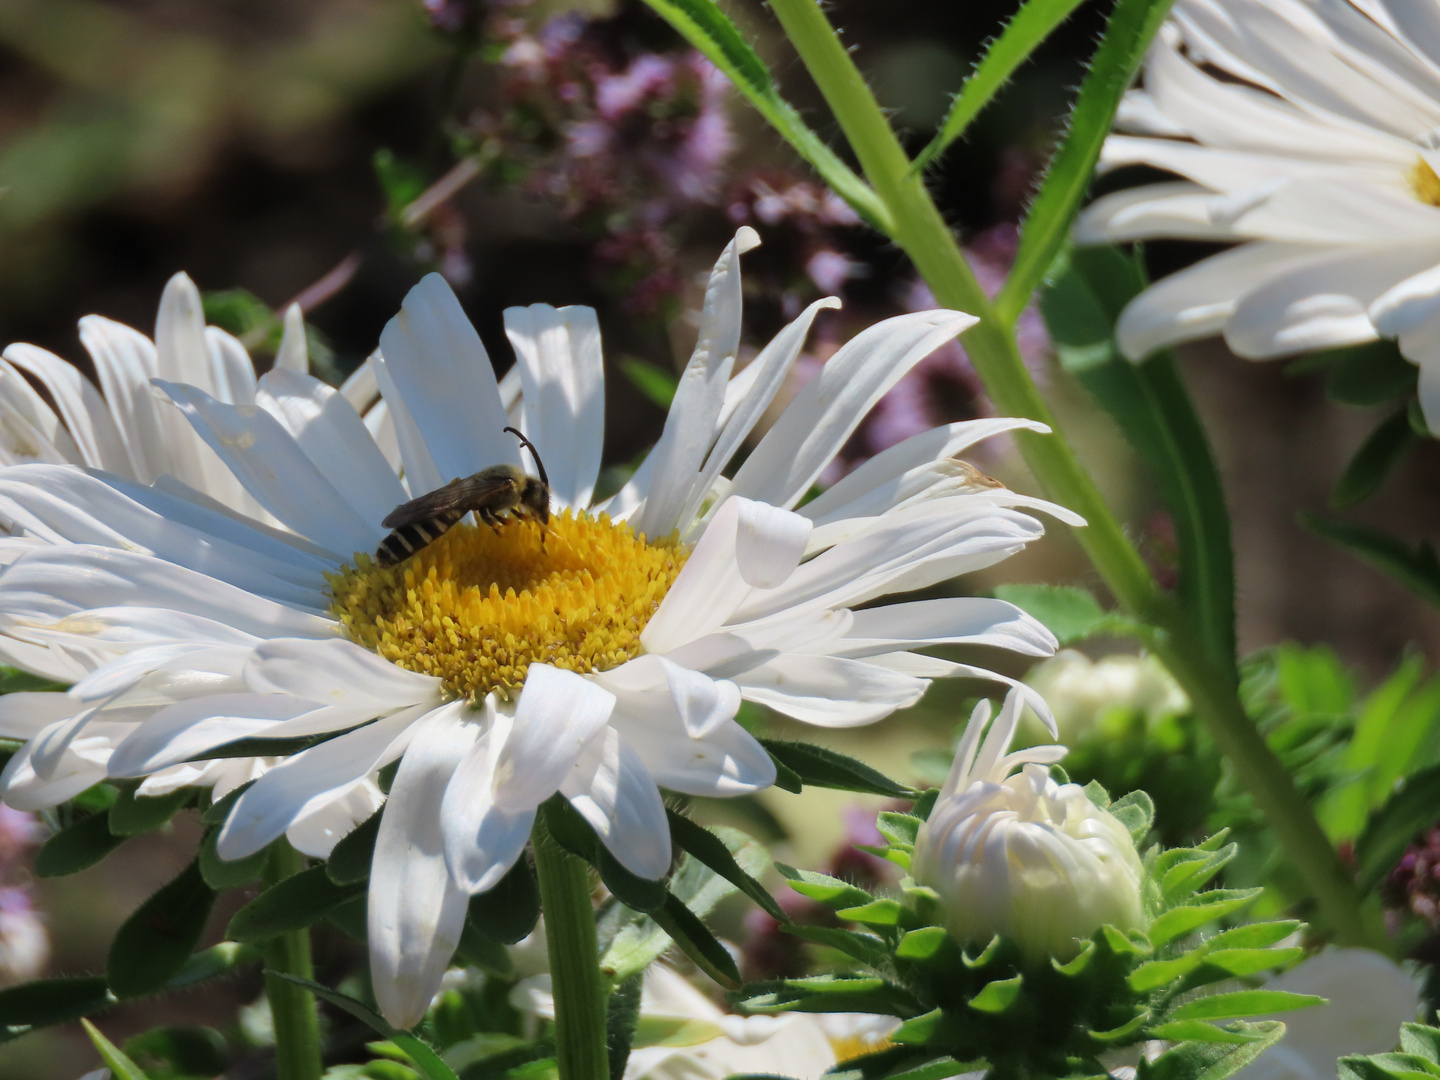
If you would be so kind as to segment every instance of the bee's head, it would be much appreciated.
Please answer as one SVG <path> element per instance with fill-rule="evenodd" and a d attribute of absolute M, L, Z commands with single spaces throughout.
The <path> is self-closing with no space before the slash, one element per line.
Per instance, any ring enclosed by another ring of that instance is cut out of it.
<path fill-rule="evenodd" d="M 530 477 L 526 477 L 520 491 L 520 501 L 542 525 L 548 526 L 550 514 L 550 488 L 546 481 Z"/>

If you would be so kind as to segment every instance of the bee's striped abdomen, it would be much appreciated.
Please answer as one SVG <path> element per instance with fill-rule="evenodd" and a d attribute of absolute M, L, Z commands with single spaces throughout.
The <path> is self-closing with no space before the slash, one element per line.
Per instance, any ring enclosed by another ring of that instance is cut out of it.
<path fill-rule="evenodd" d="M 391 532 L 379 546 L 376 552 L 376 561 L 383 566 L 391 566 L 400 563 L 431 543 L 459 521 L 469 511 L 459 510 L 446 510 L 423 521 L 414 522 L 400 527 Z"/>

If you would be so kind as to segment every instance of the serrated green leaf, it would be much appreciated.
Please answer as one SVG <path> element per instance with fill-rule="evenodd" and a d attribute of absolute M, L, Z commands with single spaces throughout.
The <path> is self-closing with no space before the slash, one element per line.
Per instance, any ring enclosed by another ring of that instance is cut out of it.
<path fill-rule="evenodd" d="M 1146 792 L 1137 790 L 1124 795 L 1109 806 L 1109 813 L 1122 823 L 1130 833 L 1134 844 L 1140 845 L 1151 829 L 1155 815 L 1154 802 Z"/>
<path fill-rule="evenodd" d="M 1339 1063 L 1339 1077 L 1357 1080 L 1431 1080 L 1440 1075 L 1440 1068 L 1421 1056 L 1399 1053 L 1382 1053 L 1361 1057 L 1357 1056 L 1342 1058 Z"/>
<path fill-rule="evenodd" d="M 913 849 L 915 841 L 922 819 L 912 814 L 884 811 L 877 815 L 877 829 L 890 844 L 905 850 Z"/>
<path fill-rule="evenodd" d="M 1152 945 L 1159 947 L 1189 932 L 1241 909 L 1253 901 L 1258 894 L 1258 890 L 1229 890 L 1217 889 L 1194 897 L 1191 901 L 1165 912 L 1152 921 L 1147 934 Z"/>
<path fill-rule="evenodd" d="M 1254 1042 L 1264 1037 L 1252 1033 L 1230 1030 L 1199 1020 L 1190 1020 L 1158 1025 L 1148 1030 L 1147 1035 L 1154 1038 L 1177 1042 L 1219 1043 L 1237 1045 Z"/>
<path fill-rule="evenodd" d="M 770 755 L 793 771 L 805 785 L 899 798 L 913 799 L 919 794 L 916 790 L 902 785 L 856 759 L 828 748 L 804 742 L 759 739 Z"/>
<path fill-rule="evenodd" d="M 1401 1028 L 1399 1039 L 1401 1050 L 1406 1053 L 1418 1056 L 1434 1064 L 1440 1065 L 1440 1029 L 1419 1023 L 1404 1023 Z"/>
<path fill-rule="evenodd" d="M 805 125 L 798 112 L 779 95 L 768 68 L 746 41 L 739 30 L 712 0 L 645 0 L 648 4 L 711 62 L 726 75 L 747 100 L 818 173 L 829 186 L 871 224 L 887 234 L 893 233 L 890 211 L 872 190 L 857 176 Z"/>
<path fill-rule="evenodd" d="M 100 976 L 79 976 L 36 980 L 0 990 L 0 1028 L 28 1028 L 66 1022 L 97 1012 L 115 1003 L 117 999 L 110 992 L 105 979 Z"/>
<path fill-rule="evenodd" d="M 1263 948 L 1274 944 L 1292 935 L 1305 925 L 1298 920 L 1276 920 L 1267 922 L 1249 923 L 1219 932 L 1206 940 L 1205 945 L 1211 948 Z"/>
<path fill-rule="evenodd" d="M 123 788 L 109 810 L 107 826 L 116 836 L 129 837 L 155 831 L 167 824 L 174 815 L 192 801 L 196 793 L 193 788 L 183 788 L 158 796 L 137 795 L 136 785 Z"/>
<path fill-rule="evenodd" d="M 912 173 L 926 168 L 952 143 L 962 135 L 973 120 L 1042 42 L 1071 15 L 1082 0 L 1030 0 L 1023 4 L 1001 33 L 990 41 L 985 54 L 954 99 L 946 117 L 935 137 L 916 157 L 912 166 Z"/>
<path fill-rule="evenodd" d="M 227 936 L 238 942 L 260 942 L 284 933 L 308 927 L 336 907 L 364 893 L 365 884 L 337 885 L 329 879 L 324 866 L 314 866 L 279 881 L 236 912 L 227 929 Z"/>
<path fill-rule="evenodd" d="M 1306 1007 L 1324 1004 L 1325 998 L 1283 991 L 1256 989 L 1209 995 L 1186 1002 L 1173 1009 L 1166 1018 L 1167 1023 L 1185 1020 L 1218 1020 L 1259 1016 Z"/>
<path fill-rule="evenodd" d="M 1251 1041 L 1240 1043 L 1188 1041 L 1181 1043 L 1152 1061 L 1142 1058 L 1137 1068 L 1137 1080 L 1224 1080 L 1255 1060 L 1264 1050 L 1278 1042 L 1284 1035 L 1284 1025 L 1276 1020 L 1251 1024 L 1242 1022 L 1227 1026 L 1232 1033 L 1255 1036 Z"/>
<path fill-rule="evenodd" d="M 82 1018 L 81 1023 L 87 1035 L 116 1080 L 148 1080 L 145 1074 L 133 1061 L 111 1042 L 92 1024 Z"/>
<path fill-rule="evenodd" d="M 304 988 L 317 997 L 339 1008 L 367 1025 L 400 1048 L 427 1080 L 457 1080 L 455 1074 L 436 1053 L 433 1049 L 416 1036 L 396 1029 L 362 1002 L 308 979 L 286 973 L 271 971 L 268 975 Z"/>
<path fill-rule="evenodd" d="M 1422 440 L 1411 430 L 1406 409 L 1402 409 L 1381 422 L 1359 447 L 1338 480 L 1328 502 L 1332 509 L 1342 509 L 1363 501 L 1378 491 L 1395 467 L 1399 465 Z"/>
<path fill-rule="evenodd" d="M 62 876 L 79 872 L 97 864 L 124 842 L 127 837 L 112 833 L 108 824 L 108 811 L 93 814 L 57 832 L 42 845 L 35 857 L 35 874 L 41 878 Z"/>
<path fill-rule="evenodd" d="M 122 1000 L 155 991 L 179 973 L 189 959 L 203 931 L 216 894 L 204 881 L 196 858 L 175 878 L 146 900 L 122 925 L 112 943 L 107 962 L 107 981 L 113 993 Z"/>
<path fill-rule="evenodd" d="M 1115 4 L 1072 111 L 1068 133 L 1051 161 L 1023 225 L 1019 246 L 1009 277 L 996 299 L 996 310 L 1005 322 L 1013 325 L 1068 238 L 1075 217 L 1083 201 L 1121 97 L 1132 82 L 1149 45 L 1171 7 L 1171 0 L 1120 0 Z"/>
<path fill-rule="evenodd" d="M 713 871 L 733 884 L 781 923 L 789 922 L 789 916 L 758 880 L 744 871 L 726 845 L 713 833 L 674 810 L 667 810 L 672 840 Z"/>
<path fill-rule="evenodd" d="M 1127 978 L 1127 985 L 1137 993 L 1147 993 L 1168 985 L 1190 972 L 1204 962 L 1206 951 L 1203 946 L 1177 957 L 1169 959 L 1148 961 L 1135 968 Z"/>
<path fill-rule="evenodd" d="M 1172 903 L 1194 893 L 1210 881 L 1221 868 L 1233 859 L 1238 849 L 1236 845 L 1231 844 L 1216 851 L 1204 853 L 1204 857 L 1182 860 L 1166 871 L 1160 882 L 1162 895 L 1166 901 Z"/>
<path fill-rule="evenodd" d="M 880 898 L 858 906 L 837 910 L 837 916 L 844 920 L 872 926 L 891 927 L 899 925 L 905 913 L 905 909 L 898 901 L 887 898 Z"/>

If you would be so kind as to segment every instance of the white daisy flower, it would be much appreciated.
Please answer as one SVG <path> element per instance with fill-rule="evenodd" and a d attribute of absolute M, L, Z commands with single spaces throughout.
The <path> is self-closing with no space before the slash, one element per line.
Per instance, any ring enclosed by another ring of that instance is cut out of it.
<path fill-rule="evenodd" d="M 1395 337 L 1402 353 L 1420 367 L 1420 400 L 1432 431 L 1440 428 L 1440 6 L 1437 0 L 1180 0 L 1147 59 L 1142 89 L 1131 90 L 1121 106 L 1118 133 L 1105 144 L 1102 168 L 1148 164 L 1184 179 L 1145 185 L 1100 198 L 1076 225 L 1081 243 L 1122 242 L 1164 237 L 1240 243 L 1156 284 L 1131 303 L 1117 325 L 1120 346 L 1132 359 L 1177 342 L 1221 334 L 1239 356 L 1263 359 Z"/>
<path fill-rule="evenodd" d="M 0 471 L 0 523 L 39 543 L 0 572 L 0 630 L 29 641 L 83 650 L 96 666 L 70 693 L 31 699 L 45 723 L 0 776 L 0 790 L 23 789 L 30 775 L 66 775 L 92 729 L 113 740 L 112 724 L 135 725 L 106 752 L 111 777 L 148 777 L 244 737 L 334 736 L 272 767 L 237 800 L 218 840 L 223 857 L 243 858 L 399 759 L 375 848 L 369 896 L 369 936 L 376 997 L 390 1021 L 407 1028 L 422 1016 L 457 942 L 470 895 L 493 886 L 524 850 L 538 806 L 559 791 L 627 869 L 653 880 L 668 870 L 671 846 L 660 788 L 710 797 L 749 794 L 774 781 L 771 757 L 734 719 L 743 698 L 820 727 L 866 724 L 917 701 L 934 676 L 1001 676 L 911 651 L 943 643 L 986 645 L 1038 656 L 1054 652 L 1054 637 L 1017 608 L 994 599 L 948 598 L 852 609 L 999 562 L 1044 532 L 1027 507 L 1079 523 L 1072 513 L 977 479 L 951 456 L 992 433 L 1039 424 L 1006 418 L 930 430 L 884 452 L 802 507 L 812 484 L 878 398 L 923 357 L 975 321 L 954 311 L 927 311 L 882 322 L 850 340 L 781 415 L 731 478 L 723 475 L 785 379 L 824 300 L 793 322 L 738 376 L 731 372 L 740 333 L 739 253 L 758 241 L 747 228 L 724 251 L 709 282 L 700 336 L 657 445 L 630 483 L 606 503 L 593 502 L 603 440 L 603 369 L 594 311 L 538 305 L 505 313 L 520 383 L 517 419 L 544 456 L 557 511 L 543 532 L 535 522 L 454 527 L 397 567 L 372 560 L 396 505 L 496 463 L 520 464 L 501 390 L 480 340 L 442 277 L 424 278 L 385 330 L 372 369 L 392 419 L 403 464 L 403 482 L 345 396 L 294 370 L 260 379 L 253 407 L 230 405 L 191 385 L 159 382 L 279 528 L 183 494 L 67 467 L 28 464 Z"/>
<path fill-rule="evenodd" d="M 1068 960 L 1104 924 L 1130 929 L 1142 923 L 1140 887 L 1144 872 L 1129 831 L 1117 818 L 1093 804 L 1079 784 L 1057 784 L 1047 768 L 1068 753 L 1064 746 L 1044 745 L 1009 753 L 1023 703 L 1019 694 L 1012 690 L 993 725 L 988 700 L 977 703 L 930 816 L 918 830 L 910 869 L 916 883 L 933 888 L 941 897 L 950 934 L 963 943 L 984 946 L 998 933 L 1012 938 L 1029 961 Z"/>

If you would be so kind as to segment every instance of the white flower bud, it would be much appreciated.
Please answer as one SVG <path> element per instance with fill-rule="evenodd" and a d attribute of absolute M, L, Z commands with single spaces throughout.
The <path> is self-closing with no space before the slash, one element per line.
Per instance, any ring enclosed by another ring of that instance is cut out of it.
<path fill-rule="evenodd" d="M 1095 727 L 1107 713 L 1117 711 L 1132 715 L 1139 714 L 1150 724 L 1187 712 L 1190 706 L 1187 696 L 1161 664 L 1152 656 L 1114 655 L 1095 661 L 1077 650 L 1065 649 L 1036 666 L 1026 680 L 1051 706 L 1061 742 L 1073 747 L 1076 739 Z"/>
<path fill-rule="evenodd" d="M 949 932 L 963 943 L 983 945 L 998 933 L 1014 939 L 1028 960 L 1071 959 L 1100 926 L 1109 923 L 1126 930 L 1140 925 L 1142 867 L 1128 830 L 1117 818 L 1095 806 L 1077 784 L 1056 784 L 1047 766 L 1065 756 L 1066 748 L 1049 744 L 1007 754 L 1019 718 L 1021 696 L 1012 690 L 982 746 L 981 737 L 992 713 L 988 700 L 979 703 L 971 717 L 950 772 L 928 820 L 919 828 L 910 869 L 916 883 L 933 888 L 943 900 Z"/>

